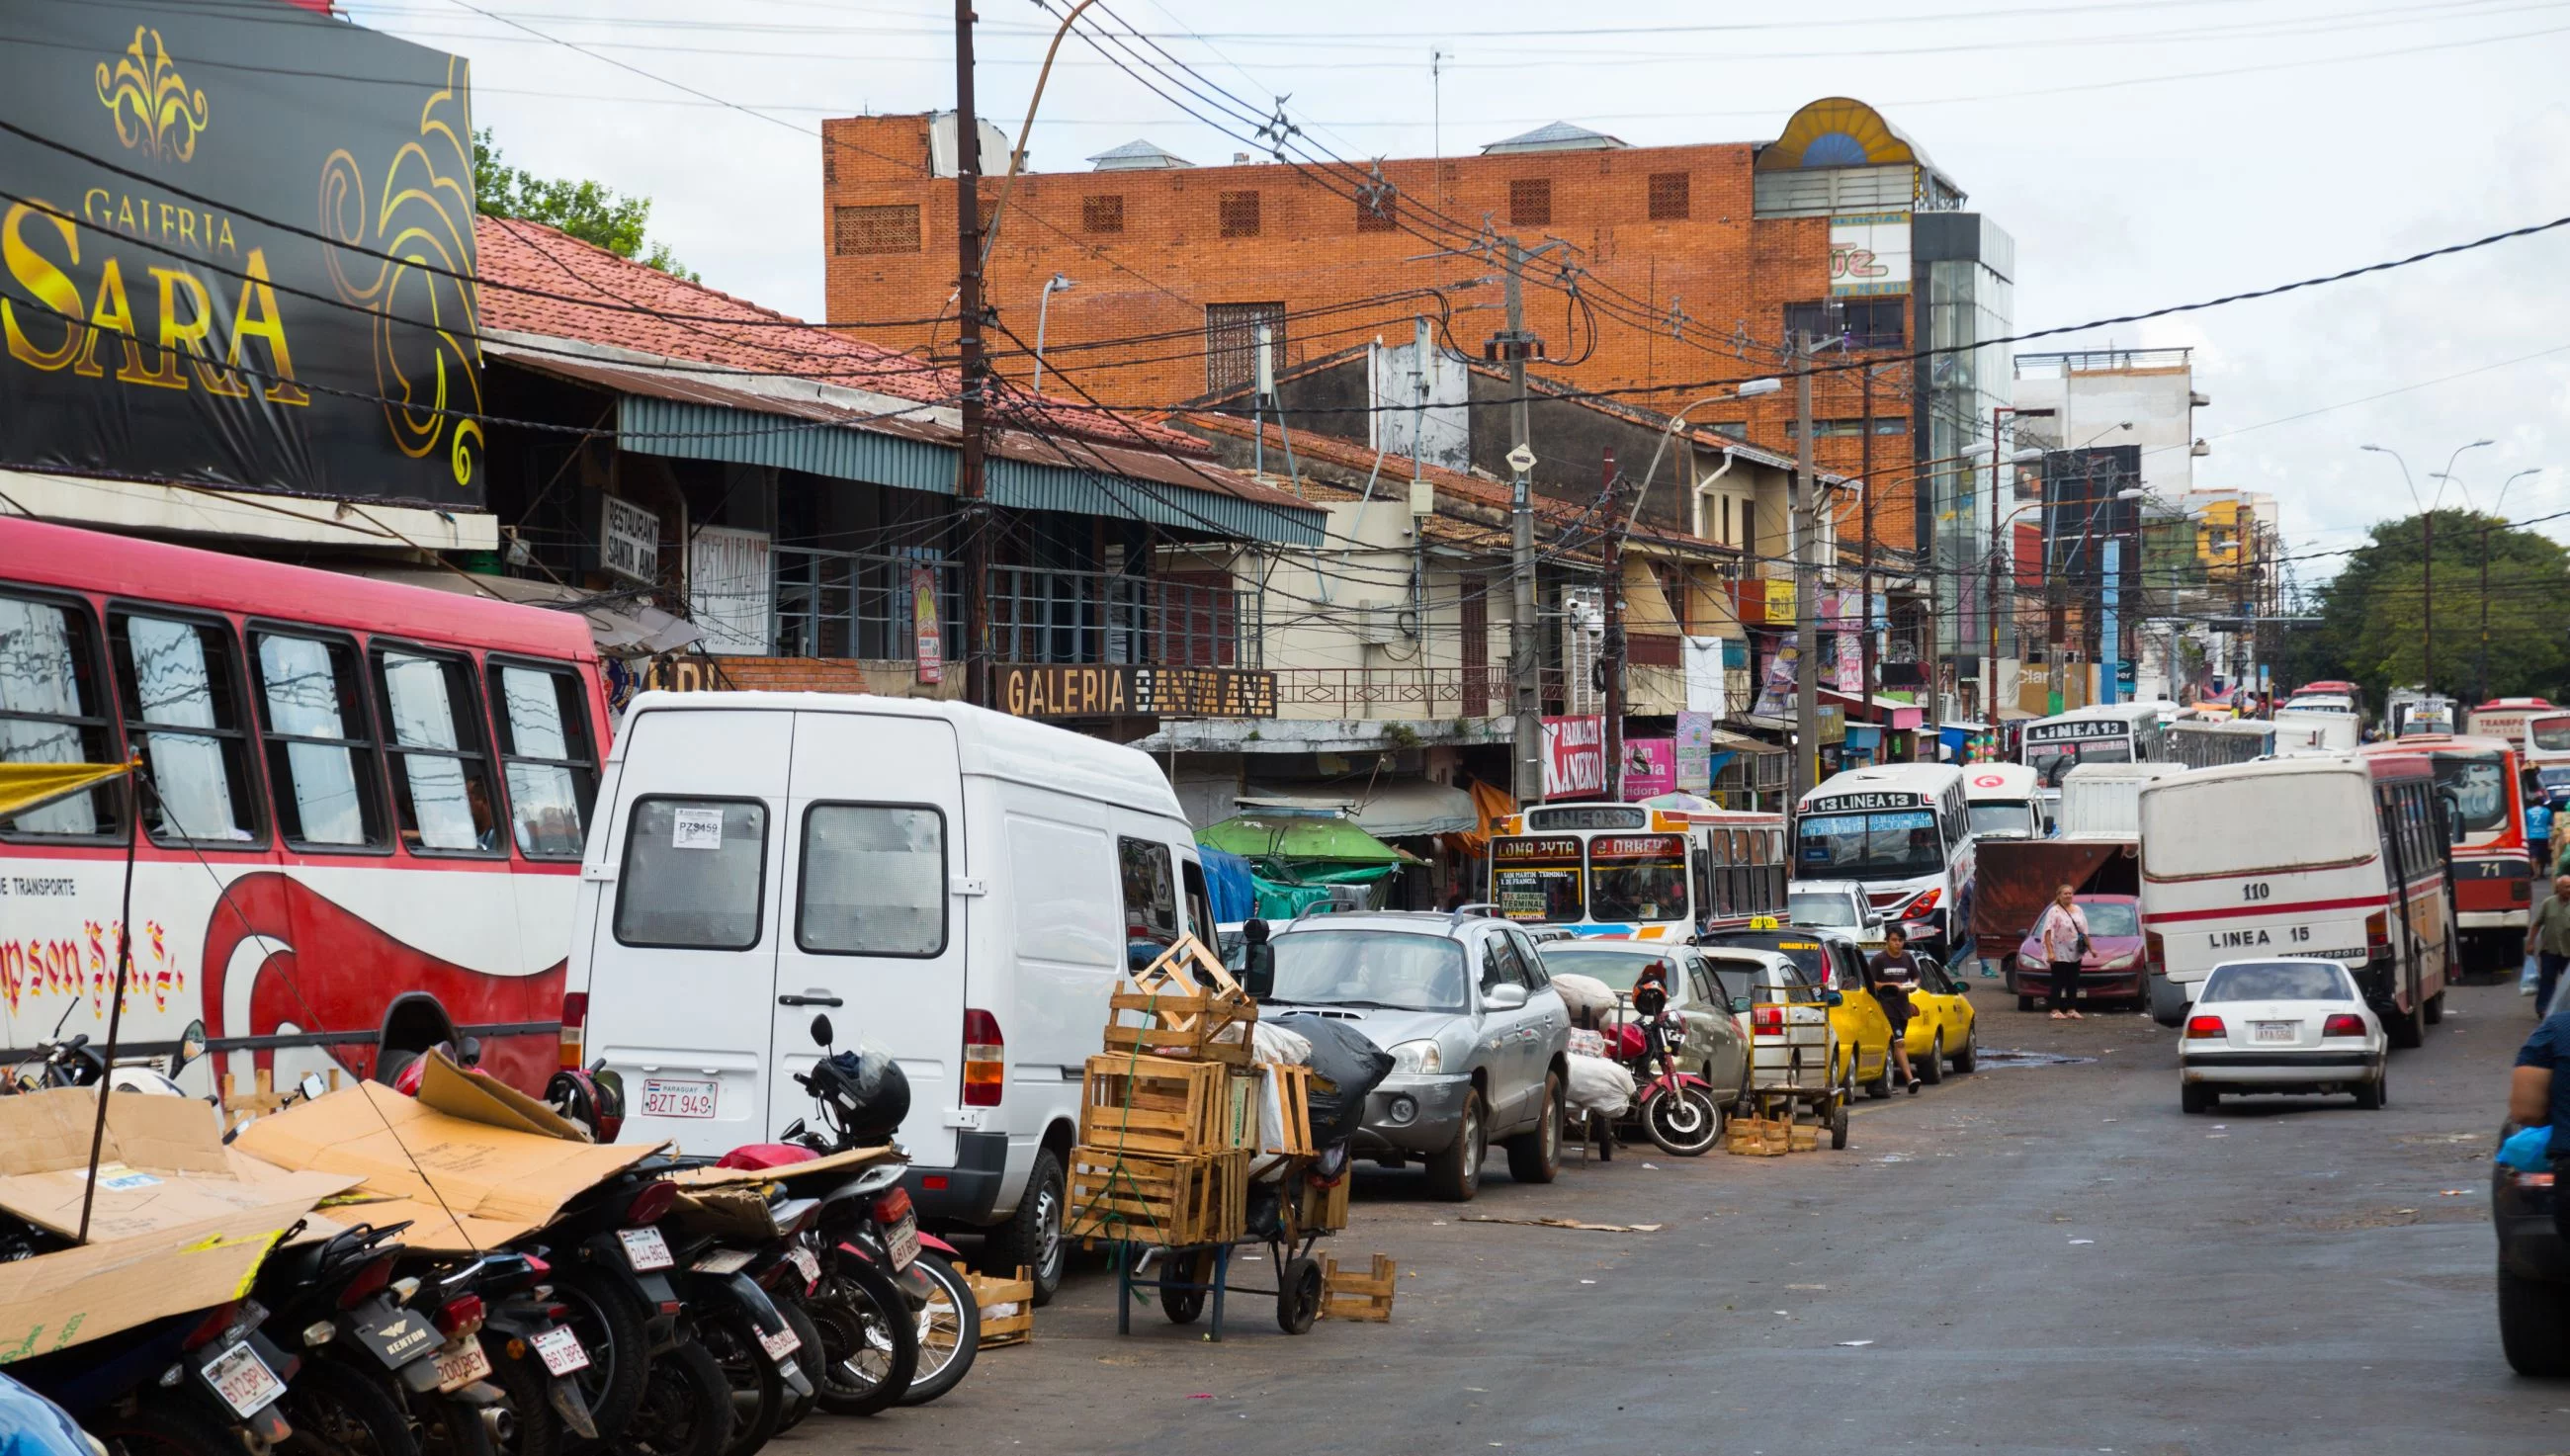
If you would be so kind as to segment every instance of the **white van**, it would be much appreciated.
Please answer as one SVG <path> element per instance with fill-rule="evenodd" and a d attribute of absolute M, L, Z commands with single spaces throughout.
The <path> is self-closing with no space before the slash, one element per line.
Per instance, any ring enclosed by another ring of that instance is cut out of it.
<path fill-rule="evenodd" d="M 906 1183 L 923 1215 L 951 1225 L 992 1227 L 995 1266 L 1034 1266 L 1042 1300 L 1061 1279 L 1065 1160 L 1075 1139 L 1083 1063 L 1100 1046 L 1110 990 L 1128 964 L 1148 959 L 1183 931 L 1215 934 L 1194 836 L 1163 773 L 1140 751 L 965 705 L 867 696 L 744 692 L 641 695 L 607 762 L 586 858 L 566 986 L 565 1033 L 624 1079 L 627 1141 L 673 1141 L 689 1154 L 714 1154 L 772 1137 L 812 1107 L 792 1078 L 819 1058 L 809 1023 L 826 1010 L 840 1047 L 870 1043 L 899 1060 L 913 1099 L 898 1140 L 914 1161 Z"/>

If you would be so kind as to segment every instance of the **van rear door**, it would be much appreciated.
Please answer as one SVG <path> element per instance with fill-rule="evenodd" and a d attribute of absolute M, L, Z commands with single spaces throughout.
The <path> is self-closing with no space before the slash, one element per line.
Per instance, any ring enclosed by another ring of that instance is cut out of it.
<path fill-rule="evenodd" d="M 815 1115 L 814 1104 L 791 1076 L 808 1070 L 823 1053 L 809 1031 L 815 1014 L 828 1013 L 838 1048 L 870 1045 L 894 1056 L 910 1082 L 911 1108 L 898 1139 L 921 1167 L 951 1166 L 961 1107 L 968 899 L 951 894 L 951 880 L 967 872 L 960 752 L 952 726 L 942 719 L 818 711 L 799 714 L 792 745 L 790 820 L 785 826 L 785 890 L 771 1005 L 775 1074 L 769 1090 L 771 1128 Z"/>
<path fill-rule="evenodd" d="M 604 847 L 584 873 L 612 879 L 591 937 L 592 1047 L 626 1082 L 627 1141 L 673 1140 L 689 1154 L 717 1154 L 766 1136 L 772 1001 L 787 780 L 795 715 L 769 711 L 680 708 L 641 712 L 630 727 Z"/>

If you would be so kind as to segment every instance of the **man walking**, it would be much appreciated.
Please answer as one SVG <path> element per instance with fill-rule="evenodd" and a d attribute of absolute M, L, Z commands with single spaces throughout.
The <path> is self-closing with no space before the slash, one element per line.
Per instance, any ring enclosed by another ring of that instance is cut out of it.
<path fill-rule="evenodd" d="M 2550 845 L 2554 812 L 2548 800 L 2541 792 L 2539 783 L 2529 774 L 2525 796 L 2524 825 L 2531 859 L 2537 875 L 2547 874 L 2551 867 Z"/>
<path fill-rule="evenodd" d="M 1915 1011 L 1909 995 L 1919 984 L 1918 960 L 1907 949 L 1907 933 L 1896 925 L 1886 931 L 1886 949 L 1869 960 L 1866 973 L 1870 989 L 1891 1025 L 1890 1050 L 1902 1080 L 1911 1095 L 1917 1095 L 1921 1085 L 1906 1052 L 1906 1031 Z"/>
<path fill-rule="evenodd" d="M 2539 1021 L 2549 1013 L 2555 989 L 2565 965 L 2570 965 L 2570 873 L 2554 878 L 2551 893 L 2531 914 L 2525 952 L 2538 958 L 2538 977 L 2535 1014 Z"/>
<path fill-rule="evenodd" d="M 2089 928 L 2083 910 L 2076 905 L 2072 885 L 2063 882 L 2035 928 L 2033 937 L 2039 942 L 2050 973 L 2048 1005 L 2051 1020 L 2083 1019 L 2076 1007 L 2081 965 L 2089 946 Z"/>

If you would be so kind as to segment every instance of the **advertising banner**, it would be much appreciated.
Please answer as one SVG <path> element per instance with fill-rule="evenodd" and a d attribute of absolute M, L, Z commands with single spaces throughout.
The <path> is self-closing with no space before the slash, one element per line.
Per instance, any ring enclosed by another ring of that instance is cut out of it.
<path fill-rule="evenodd" d="M 1605 790 L 1604 724 L 1603 716 L 1545 717 L 1542 727 L 1543 754 L 1543 794 L 1546 799 L 1599 794 Z"/>
<path fill-rule="evenodd" d="M 1677 746 L 1675 738 L 1632 738 L 1624 741 L 1623 798 L 1638 800 L 1674 791 L 1677 786 Z"/>
<path fill-rule="evenodd" d="M 454 508 L 480 508 L 486 486 L 475 268 L 472 132 L 466 62 L 291 5 L 173 5 L 164 0 L 86 0 L 77 4 L 10 4 L 1 75 L 0 149 L 0 465 Z"/>

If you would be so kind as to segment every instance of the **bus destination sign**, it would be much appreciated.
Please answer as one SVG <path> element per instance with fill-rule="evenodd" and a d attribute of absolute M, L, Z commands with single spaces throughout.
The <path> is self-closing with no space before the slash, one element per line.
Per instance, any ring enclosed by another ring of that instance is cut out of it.
<path fill-rule="evenodd" d="M 2131 724 L 2109 719 L 2085 719 L 2027 726 L 2023 735 L 2028 742 L 2078 741 L 2122 738 L 2133 732 Z"/>
<path fill-rule="evenodd" d="M 1933 804 L 1928 796 L 1909 791 L 1865 791 L 1830 795 L 1809 801 L 1802 807 L 1805 814 L 1817 814 L 1911 808 Z"/>
<path fill-rule="evenodd" d="M 1525 815 L 1528 829 L 1573 829 L 1584 830 L 1645 828 L 1649 821 L 1647 810 L 1635 807 L 1574 806 L 1530 808 Z"/>

